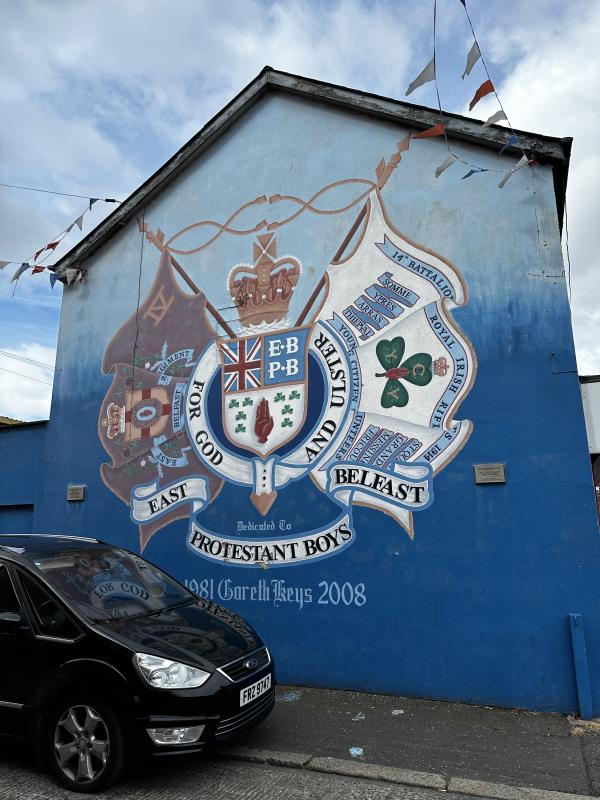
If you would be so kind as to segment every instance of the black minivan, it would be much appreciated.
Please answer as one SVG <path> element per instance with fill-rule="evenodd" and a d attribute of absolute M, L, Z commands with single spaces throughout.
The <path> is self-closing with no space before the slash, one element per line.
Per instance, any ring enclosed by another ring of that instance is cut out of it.
<path fill-rule="evenodd" d="M 216 604 L 196 596 L 157 567 L 129 551 L 90 538 L 55 535 L 0 535 L 0 735 L 26 740 L 38 763 L 47 763 L 63 786 L 76 791 L 95 792 L 105 788 L 121 776 L 127 763 L 148 756 L 200 751 L 209 742 L 220 741 L 255 725 L 268 715 L 274 706 L 275 669 L 267 646 L 244 618 Z"/>

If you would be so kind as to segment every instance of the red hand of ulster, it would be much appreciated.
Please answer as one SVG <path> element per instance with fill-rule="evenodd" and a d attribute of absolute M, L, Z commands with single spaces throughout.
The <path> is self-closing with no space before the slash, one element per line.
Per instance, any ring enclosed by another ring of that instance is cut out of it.
<path fill-rule="evenodd" d="M 274 427 L 274 420 L 270 413 L 268 402 L 264 397 L 260 402 L 257 408 L 254 430 L 260 444 L 264 444 L 267 440 Z"/>

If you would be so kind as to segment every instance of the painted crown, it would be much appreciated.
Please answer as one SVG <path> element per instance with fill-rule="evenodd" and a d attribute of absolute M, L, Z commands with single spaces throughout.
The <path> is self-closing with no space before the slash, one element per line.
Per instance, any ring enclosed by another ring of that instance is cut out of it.
<path fill-rule="evenodd" d="M 241 324 L 246 327 L 264 323 L 270 323 L 283 319 L 287 316 L 292 295 L 301 273 L 301 265 L 295 258 L 287 256 L 277 259 L 275 234 L 270 233 L 257 236 L 257 242 L 253 242 L 253 252 L 254 266 L 240 264 L 233 269 L 229 277 L 229 292 L 237 307 Z"/>

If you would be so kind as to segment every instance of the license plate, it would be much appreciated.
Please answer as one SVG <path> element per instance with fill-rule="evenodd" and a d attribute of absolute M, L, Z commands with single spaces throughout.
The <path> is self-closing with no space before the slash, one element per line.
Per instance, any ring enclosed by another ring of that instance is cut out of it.
<path fill-rule="evenodd" d="M 240 708 L 259 697 L 269 690 L 271 687 L 272 677 L 270 673 L 250 686 L 248 686 L 240 691 Z"/>

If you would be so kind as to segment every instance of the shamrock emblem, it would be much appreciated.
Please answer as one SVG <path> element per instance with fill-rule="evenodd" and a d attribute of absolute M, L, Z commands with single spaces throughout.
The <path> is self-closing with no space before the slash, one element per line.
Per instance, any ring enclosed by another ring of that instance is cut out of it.
<path fill-rule="evenodd" d="M 235 431 L 237 433 L 245 432 L 246 430 L 245 426 L 241 423 L 240 423 L 236 426 Z"/>
<path fill-rule="evenodd" d="M 279 392 L 275 395 L 274 400 L 275 402 L 284 401 L 285 399 L 285 394 L 281 392 Z"/>
<path fill-rule="evenodd" d="M 237 399 L 233 398 L 234 399 L 231 399 L 228 405 L 229 408 L 234 408 L 239 407 L 239 402 Z"/>
<path fill-rule="evenodd" d="M 293 408 L 289 405 L 286 404 L 281 410 L 282 415 L 288 414 L 289 415 L 293 414 Z"/>
<path fill-rule="evenodd" d="M 295 389 L 289 394 L 288 399 L 290 401 L 295 399 L 299 399 L 300 397 L 300 393 L 296 390 Z"/>
<path fill-rule="evenodd" d="M 245 420 L 246 418 L 246 413 L 242 411 L 239 411 L 236 415 L 235 419 L 237 420 L 235 421 L 241 420 Z"/>
<path fill-rule="evenodd" d="M 290 418 L 284 418 L 281 424 L 281 427 L 292 427 L 293 424 Z"/>
<path fill-rule="evenodd" d="M 393 406 L 403 407 L 409 403 L 409 394 L 401 379 L 417 386 L 426 386 L 432 379 L 431 367 L 433 358 L 427 353 L 417 353 L 409 357 L 401 364 L 405 350 L 405 340 L 401 337 L 396 337 L 391 340 L 381 339 L 376 346 L 376 354 L 381 365 L 386 371 L 382 373 L 375 373 L 375 377 L 386 377 L 387 381 L 383 390 L 380 401 L 383 408 L 389 408 Z"/>
<path fill-rule="evenodd" d="M 253 404 L 253 400 L 249 397 L 248 396 L 244 398 L 242 405 L 245 406 L 252 406 Z"/>

